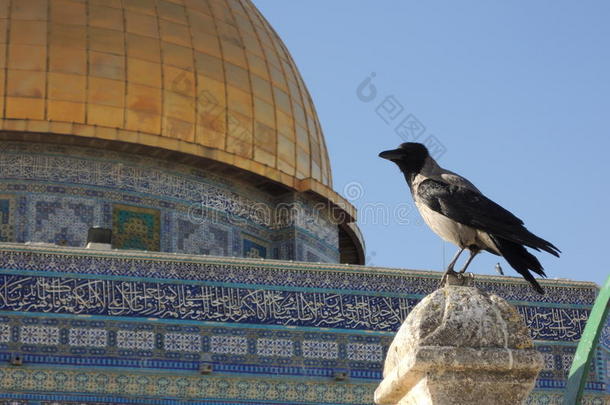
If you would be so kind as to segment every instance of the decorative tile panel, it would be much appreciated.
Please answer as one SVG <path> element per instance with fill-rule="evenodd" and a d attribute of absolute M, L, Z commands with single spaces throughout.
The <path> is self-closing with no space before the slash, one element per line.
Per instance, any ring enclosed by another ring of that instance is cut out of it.
<path fill-rule="evenodd" d="M 9 325 L 5 324 L 0 324 L 0 343 L 6 343 L 10 342 L 11 338 L 11 330 Z"/>
<path fill-rule="evenodd" d="M 99 218 L 99 208 L 93 199 L 67 197 L 63 195 L 47 195 L 29 199 L 28 206 L 29 216 L 34 219 L 29 231 L 30 241 L 43 242 L 51 242 L 59 245 L 74 246 L 85 246 L 88 229 L 96 223 L 96 219 Z M 61 194 L 66 190 L 59 186 L 55 191 Z"/>
<path fill-rule="evenodd" d="M 351 343 L 347 345 L 347 356 L 349 360 L 365 361 L 376 362 L 383 361 L 383 350 L 382 345 L 376 344 Z"/>
<path fill-rule="evenodd" d="M 224 354 L 230 354 L 243 355 L 247 353 L 248 347 L 248 343 L 246 338 L 239 336 L 233 336 L 220 335 L 216 336 L 211 336 L 210 341 L 210 350 L 215 353 Z"/>
<path fill-rule="evenodd" d="M 117 333 L 117 345 L 119 348 L 128 349 L 149 350 L 153 349 L 154 345 L 154 336 L 153 332 L 148 331 L 126 330 L 119 330 Z"/>
<path fill-rule="evenodd" d="M 202 344 L 201 336 L 194 334 L 169 333 L 164 335 L 164 349 L 167 351 L 190 352 L 200 352 Z"/>
<path fill-rule="evenodd" d="M 543 353 L 544 363 L 543 370 L 547 371 L 551 371 L 555 370 L 555 357 L 553 353 Z"/>
<path fill-rule="evenodd" d="M 607 317 L 606 321 L 601 333 L 600 340 L 601 344 L 606 350 L 610 352 L 610 317 Z"/>
<path fill-rule="evenodd" d="M 302 349 L 303 357 L 308 358 L 333 359 L 338 358 L 338 343 L 330 341 L 308 340 L 304 340 L 302 343 Z"/>
<path fill-rule="evenodd" d="M 15 241 L 15 225 L 14 221 L 17 214 L 16 209 L 16 203 L 13 195 L 0 194 L 0 242 L 11 242 Z"/>
<path fill-rule="evenodd" d="M 81 346 L 94 347 L 101 348 L 107 346 L 108 338 L 108 332 L 104 329 L 95 328 L 91 329 L 85 328 L 69 328 L 69 337 L 68 344 L 71 346 Z"/>
<path fill-rule="evenodd" d="M 569 370 L 572 363 L 574 359 L 574 354 L 565 354 L 561 356 L 561 369 L 565 370 Z"/>
<path fill-rule="evenodd" d="M 22 326 L 20 332 L 20 341 L 21 343 L 37 345 L 55 345 L 59 344 L 59 328 L 51 326 Z"/>
<path fill-rule="evenodd" d="M 252 376 L 230 377 L 213 374 L 203 378 L 198 372 L 191 374 L 157 374 L 144 373 L 134 370 L 127 371 L 115 370 L 111 371 L 91 369 L 87 370 L 25 368 L 18 370 L 4 366 L 0 368 L 0 397 L 15 400 L 15 392 L 26 392 L 25 400 L 44 401 L 66 403 L 72 402 L 81 404 L 112 403 L 175 405 L 190 403 L 218 405 L 230 405 L 241 402 L 256 405 L 262 405 L 271 402 L 278 404 L 292 404 L 301 403 L 307 405 L 333 404 L 360 405 L 371 404 L 371 398 L 378 382 L 343 383 L 339 386 L 332 379 L 322 380 L 298 380 L 287 378 L 273 378 Z M 172 399 L 168 399 L 168 393 L 172 393 Z M 75 394 L 52 394 L 56 392 Z M 201 398 L 215 398 L 210 400 Z"/>
<path fill-rule="evenodd" d="M 113 207 L 113 247 L 121 249 L 126 249 L 156 251 L 160 250 L 160 214 L 159 210 L 147 208 L 115 204 Z"/>
<path fill-rule="evenodd" d="M 264 357 L 274 356 L 283 357 L 289 357 L 293 355 L 293 341 L 286 339 L 280 339 L 258 338 L 256 345 L 257 354 Z"/>
<path fill-rule="evenodd" d="M 243 242 L 243 256 L 250 258 L 267 258 L 267 246 L 262 242 L 258 240 L 254 240 L 248 237 L 244 237 Z"/>
<path fill-rule="evenodd" d="M 199 223 L 192 219 L 185 219 L 181 218 L 176 221 L 177 225 L 175 230 L 176 234 L 176 251 L 181 253 L 202 254 L 217 256 L 226 256 L 230 255 L 229 236 L 229 229 L 216 224 Z"/>

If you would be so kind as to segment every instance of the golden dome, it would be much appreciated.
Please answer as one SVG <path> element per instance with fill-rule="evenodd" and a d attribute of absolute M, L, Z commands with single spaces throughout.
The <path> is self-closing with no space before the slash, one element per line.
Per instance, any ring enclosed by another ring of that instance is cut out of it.
<path fill-rule="evenodd" d="M 2 64 L 0 130 L 33 133 L 70 135 L 149 146 L 219 161 L 254 173 L 299 191 L 311 191 L 339 205 L 353 218 L 353 208 L 332 190 L 331 169 L 323 135 L 311 98 L 294 62 L 282 41 L 249 0 L 8 0 L 0 3 L 0 29 Z"/>

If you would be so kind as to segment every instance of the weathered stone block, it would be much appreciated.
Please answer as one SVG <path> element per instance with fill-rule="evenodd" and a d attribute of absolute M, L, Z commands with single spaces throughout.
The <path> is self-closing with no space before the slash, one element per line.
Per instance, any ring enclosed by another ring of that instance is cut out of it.
<path fill-rule="evenodd" d="M 519 313 L 505 300 L 495 295 L 485 293 L 475 288 L 450 285 L 427 296 L 415 307 L 401 327 L 388 351 L 384 369 L 384 379 L 375 392 L 376 404 L 425 405 L 454 404 L 487 405 L 494 404 L 505 405 L 522 403 L 534 386 L 535 380 L 543 365 L 543 356 L 534 349 L 527 330 Z"/>

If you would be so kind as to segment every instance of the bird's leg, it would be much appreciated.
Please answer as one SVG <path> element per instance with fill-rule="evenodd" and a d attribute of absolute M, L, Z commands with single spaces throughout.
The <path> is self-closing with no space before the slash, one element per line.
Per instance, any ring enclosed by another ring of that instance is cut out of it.
<path fill-rule="evenodd" d="M 468 259 L 461 270 L 457 273 L 463 274 L 466 270 L 467 268 L 474 258 L 479 252 L 479 250 L 477 249 L 469 249 L 470 255 Z"/>
<path fill-rule="evenodd" d="M 451 273 L 455 273 L 454 268 L 455 265 L 458 259 L 461 254 L 465 249 L 466 248 L 459 248 L 459 249 L 456 253 L 451 261 L 447 267 L 447 268 L 441 279 L 439 286 L 439 288 L 443 286 L 446 280 L 447 276 Z"/>
<path fill-rule="evenodd" d="M 453 269 L 458 259 L 461 254 L 465 249 L 466 248 L 460 248 L 456 253 L 446 269 L 446 273 L 453 271 Z"/>

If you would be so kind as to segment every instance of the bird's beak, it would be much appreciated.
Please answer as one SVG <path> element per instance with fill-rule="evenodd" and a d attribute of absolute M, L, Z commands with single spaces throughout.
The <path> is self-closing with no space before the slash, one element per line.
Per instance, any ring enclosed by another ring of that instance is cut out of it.
<path fill-rule="evenodd" d="M 393 149 L 395 150 L 390 150 L 384 151 L 379 154 L 379 157 L 389 160 L 396 160 L 402 158 L 404 155 L 404 150 L 400 149 Z"/>

